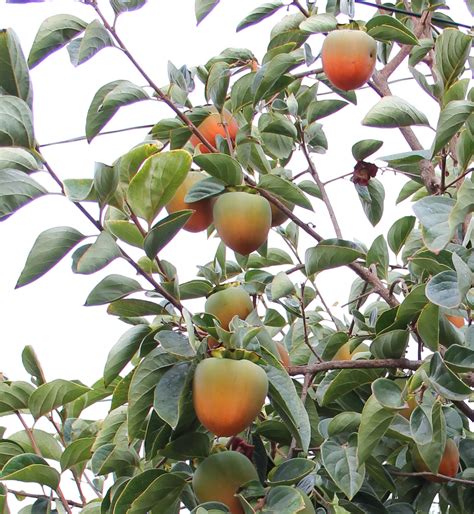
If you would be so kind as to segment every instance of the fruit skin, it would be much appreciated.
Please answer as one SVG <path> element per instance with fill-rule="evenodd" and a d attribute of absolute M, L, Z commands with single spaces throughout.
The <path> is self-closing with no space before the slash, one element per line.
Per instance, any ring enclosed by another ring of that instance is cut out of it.
<path fill-rule="evenodd" d="M 449 315 L 445 315 L 448 320 L 455 326 L 458 328 L 460 328 L 464 327 L 465 321 L 463 317 L 459 316 Z"/>
<path fill-rule="evenodd" d="M 193 383 L 193 403 L 199 421 L 210 431 L 218 436 L 234 436 L 249 426 L 258 414 L 263 406 L 268 390 L 268 379 L 262 368 L 248 360 L 234 360 L 222 358 L 207 358 L 200 362 L 196 368 Z"/>
<path fill-rule="evenodd" d="M 322 48 L 322 59 L 323 69 L 329 81 L 338 88 L 347 91 L 358 88 L 365 84 L 371 76 L 375 68 L 377 49 L 375 40 L 365 32 L 357 30 L 336 30 L 329 33 L 325 39 Z"/>
<path fill-rule="evenodd" d="M 243 514 L 244 512 L 238 499 L 234 496 L 238 489 L 247 482 L 253 480 L 258 480 L 258 476 L 256 471 L 249 459 L 240 453 L 233 451 L 227 451 L 214 454 L 206 458 L 197 468 L 194 474 L 192 481 L 193 488 L 200 503 L 211 501 L 216 501 L 221 502 L 227 505 L 232 514 Z"/>
<path fill-rule="evenodd" d="M 418 405 L 415 396 L 411 395 L 406 399 L 406 403 L 408 404 L 408 407 L 399 411 L 399 414 L 406 418 L 408 420 L 410 420 L 411 414 L 413 411 Z"/>
<path fill-rule="evenodd" d="M 358 346 L 351 352 L 350 349 L 350 342 L 346 342 L 341 346 L 331 360 L 335 361 L 340 360 L 351 360 L 354 355 L 361 352 L 367 351 L 370 349 L 363 342 Z"/>
<path fill-rule="evenodd" d="M 271 223 L 271 227 L 275 227 L 280 225 L 287 221 L 288 220 L 288 216 L 274 205 L 275 204 L 270 204 L 271 210 L 272 219 Z M 291 210 L 295 209 L 294 208 L 294 205 L 288 202 L 281 202 L 287 207 Z"/>
<path fill-rule="evenodd" d="M 218 234 L 222 240 L 228 247 L 242 255 L 247 255 L 253 251 L 257 250 L 266 240 L 271 226 L 271 208 L 269 202 L 264 198 L 258 195 L 244 192 L 230 192 L 222 194 L 218 197 L 214 204 L 213 213 L 214 224 Z"/>
<path fill-rule="evenodd" d="M 209 296 L 205 303 L 205 312 L 213 315 L 218 318 L 222 326 L 225 330 L 229 330 L 229 324 L 232 319 L 236 315 L 243 320 L 253 311 L 254 307 L 250 296 L 242 286 L 228 288 L 217 292 Z"/>
<path fill-rule="evenodd" d="M 459 451 L 456 445 L 452 439 L 446 439 L 446 446 L 438 469 L 438 473 L 446 476 L 453 477 L 457 474 L 460 460 Z M 415 469 L 420 472 L 425 472 L 430 470 L 415 447 L 413 454 L 413 461 Z M 446 482 L 447 480 L 433 476 L 423 476 L 426 480 L 439 483 Z"/>
<path fill-rule="evenodd" d="M 279 354 L 279 360 L 283 367 L 287 369 L 288 369 L 291 364 L 290 361 L 290 357 L 288 352 L 285 346 L 280 342 L 276 342 L 276 347 Z"/>
<path fill-rule="evenodd" d="M 197 202 L 187 203 L 184 200 L 188 192 L 194 184 L 206 178 L 205 174 L 195 171 L 190 171 L 183 182 L 177 190 L 174 196 L 166 206 L 166 210 L 170 214 L 181 210 L 190 209 L 195 211 L 186 223 L 183 228 L 190 232 L 199 232 L 206 229 L 212 222 L 212 206 L 211 199 L 204 199 Z"/>
<path fill-rule="evenodd" d="M 216 136 L 219 135 L 226 139 L 226 134 L 224 126 L 221 119 L 221 115 L 215 108 L 211 108 L 211 114 L 206 118 L 202 122 L 198 127 L 199 130 L 204 137 L 212 146 L 216 147 Z M 230 112 L 224 109 L 222 115 L 226 124 L 227 122 L 228 131 L 231 141 L 234 142 L 239 128 L 237 122 Z M 210 153 L 210 150 L 201 142 L 197 136 L 193 134 L 189 142 L 202 153 Z"/>

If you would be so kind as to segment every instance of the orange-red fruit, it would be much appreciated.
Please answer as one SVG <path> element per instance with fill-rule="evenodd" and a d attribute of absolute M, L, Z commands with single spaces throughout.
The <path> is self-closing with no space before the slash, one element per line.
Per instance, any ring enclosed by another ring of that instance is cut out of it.
<path fill-rule="evenodd" d="M 204 199 L 197 202 L 187 203 L 184 200 L 188 192 L 194 184 L 206 178 L 204 174 L 194 171 L 190 171 L 181 185 L 180 185 L 171 201 L 166 205 L 166 209 L 169 214 L 182 210 L 190 209 L 195 211 L 186 223 L 183 228 L 190 232 L 198 232 L 206 229 L 212 222 L 212 204 L 210 199 Z"/>
<path fill-rule="evenodd" d="M 408 407 L 399 411 L 399 415 L 400 414 L 408 420 L 409 420 L 413 411 L 418 405 L 415 396 L 412 395 L 407 398 L 406 402 L 408 406 Z"/>
<path fill-rule="evenodd" d="M 357 30 L 336 30 L 329 33 L 325 39 L 322 48 L 322 59 L 323 69 L 329 81 L 338 88 L 346 91 L 358 88 L 365 84 L 371 76 L 375 68 L 377 48 L 375 40 L 365 32 Z"/>
<path fill-rule="evenodd" d="M 438 469 L 438 473 L 446 476 L 453 477 L 457 474 L 460 460 L 459 451 L 456 445 L 452 439 L 447 439 L 445 449 Z M 414 467 L 418 471 L 422 472 L 431 471 L 428 467 L 415 447 L 413 458 Z M 445 482 L 446 480 L 437 477 L 433 475 L 434 476 L 423 476 L 428 480 L 434 482 Z"/>
<path fill-rule="evenodd" d="M 228 247 L 242 255 L 247 255 L 253 251 L 257 250 L 266 240 L 271 226 L 271 208 L 269 202 L 264 198 L 258 195 L 244 192 L 230 192 L 222 194 L 218 197 L 214 204 L 213 213 L 214 224 L 218 234 L 222 240 Z"/>
<path fill-rule="evenodd" d="M 276 342 L 276 347 L 279 354 L 279 359 L 282 365 L 287 369 L 289 368 L 290 364 L 290 357 L 288 352 L 285 346 L 280 342 Z"/>
<path fill-rule="evenodd" d="M 218 436 L 234 436 L 249 426 L 261 410 L 268 391 L 268 379 L 262 368 L 248 360 L 236 360 L 221 358 L 207 358 L 200 362 L 196 368 L 193 383 L 193 401 L 196 414 L 200 422 L 211 432 Z"/>
<path fill-rule="evenodd" d="M 206 118 L 202 122 L 198 127 L 199 130 L 204 137 L 212 146 L 217 147 L 216 136 L 219 135 L 226 139 L 226 132 L 222 120 L 223 117 L 225 124 L 226 122 L 229 136 L 232 142 L 234 142 L 239 128 L 237 122 L 230 112 L 224 109 L 222 113 L 222 118 L 220 113 L 214 108 L 212 108 L 212 113 Z M 194 133 L 190 139 L 190 143 L 195 147 L 200 149 L 201 153 L 209 153 L 210 151 L 200 140 Z"/>
<path fill-rule="evenodd" d="M 462 328 L 464 326 L 465 322 L 464 318 L 460 316 L 450 315 L 446 315 L 446 318 L 454 325 L 458 328 Z"/>
<path fill-rule="evenodd" d="M 233 451 L 227 451 L 214 454 L 206 458 L 197 468 L 194 474 L 192 482 L 194 491 L 199 501 L 202 503 L 213 501 L 225 503 L 232 514 L 244 514 L 243 509 L 237 497 L 235 497 L 236 492 L 247 482 L 259 479 L 256 471 L 249 459 L 240 453 Z"/>
<path fill-rule="evenodd" d="M 342 360 L 351 360 L 354 355 L 361 352 L 367 351 L 370 349 L 363 342 L 352 351 L 350 351 L 351 343 L 347 342 L 341 346 L 331 360 L 335 361 Z"/>
<path fill-rule="evenodd" d="M 229 324 L 233 317 L 237 316 L 243 320 L 251 313 L 254 307 L 250 296 L 242 286 L 228 288 L 217 292 L 208 297 L 205 304 L 205 312 L 213 315 L 220 321 L 222 328 L 229 331 Z"/>
<path fill-rule="evenodd" d="M 271 226 L 274 227 L 279 226 L 288 220 L 288 216 L 286 214 L 273 204 L 270 204 L 272 217 Z M 295 205 L 288 203 L 290 202 L 281 202 L 283 203 L 291 210 L 293 210 L 294 206 Z"/>

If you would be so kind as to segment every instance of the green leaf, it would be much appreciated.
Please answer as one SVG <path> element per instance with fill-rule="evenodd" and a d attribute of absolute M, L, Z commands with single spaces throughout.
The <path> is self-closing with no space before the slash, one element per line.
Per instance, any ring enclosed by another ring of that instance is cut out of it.
<path fill-rule="evenodd" d="M 374 263 L 376 265 L 377 273 L 381 278 L 387 278 L 389 261 L 388 247 L 383 235 L 379 235 L 373 242 L 367 254 L 366 261 L 367 268 Z"/>
<path fill-rule="evenodd" d="M 218 4 L 220 0 L 195 0 L 195 13 L 197 24 L 199 24 Z"/>
<path fill-rule="evenodd" d="M 315 467 L 315 463 L 304 458 L 294 458 L 284 462 L 271 470 L 268 475 L 268 483 L 273 486 L 278 485 L 291 485 L 296 484 L 306 476 L 313 471 Z"/>
<path fill-rule="evenodd" d="M 360 161 L 364 160 L 371 155 L 380 149 L 383 145 L 383 141 L 370 139 L 362 140 L 356 143 L 352 147 L 352 155 L 356 161 Z"/>
<path fill-rule="evenodd" d="M 321 446 L 321 456 L 326 470 L 332 479 L 336 484 L 348 498 L 350 500 L 355 496 L 362 486 L 365 476 L 365 466 L 363 463 L 359 465 L 357 459 L 357 447 L 353 444 L 341 446 L 338 442 L 330 439 L 324 442 Z"/>
<path fill-rule="evenodd" d="M 173 213 L 156 223 L 145 237 L 144 244 L 145 253 L 150 259 L 154 259 L 161 250 L 173 239 L 194 213 L 194 210 L 181 210 Z"/>
<path fill-rule="evenodd" d="M 83 37 L 75 39 L 69 43 L 68 48 L 71 63 L 75 66 L 82 64 L 88 60 L 105 47 L 115 46 L 113 40 L 108 31 L 99 20 L 94 20 L 86 26 Z"/>
<path fill-rule="evenodd" d="M 373 226 L 376 226 L 381 219 L 383 214 L 384 206 L 385 192 L 383 184 L 377 178 L 372 178 L 369 182 L 367 187 L 363 189 L 365 194 L 361 194 L 362 186 L 357 186 L 358 195 L 365 213 L 368 219 Z"/>
<path fill-rule="evenodd" d="M 438 394 L 449 400 L 459 401 L 469 398 L 472 393 L 471 389 L 463 382 L 446 366 L 438 352 L 433 354 L 431 359 L 429 373 L 427 374 L 427 378 L 430 384 Z"/>
<path fill-rule="evenodd" d="M 91 201 L 97 202 L 97 195 L 94 189 L 93 179 L 65 179 L 63 182 L 66 196 L 70 200 L 74 202 Z"/>
<path fill-rule="evenodd" d="M 47 486 L 55 490 L 59 487 L 60 475 L 55 469 L 48 465 L 47 461 L 41 457 L 33 454 L 25 453 L 25 454 L 13 457 L 5 465 L 0 475 L 0 480 L 13 480 L 23 482 L 31 482 Z"/>
<path fill-rule="evenodd" d="M 313 15 L 301 22 L 299 26 L 300 30 L 314 34 L 329 32 L 337 28 L 337 20 L 332 14 L 328 13 L 321 13 L 319 14 Z"/>
<path fill-rule="evenodd" d="M 284 74 L 297 64 L 296 58 L 290 54 L 277 54 L 272 60 L 261 67 L 255 76 L 252 90 L 255 91 L 253 103 L 255 105 L 269 94 Z"/>
<path fill-rule="evenodd" d="M 443 249 L 450 241 L 452 231 L 449 224 L 449 218 L 455 202 L 452 198 L 437 196 L 430 196 L 417 201 L 413 206 L 413 211 L 423 226 L 423 239 L 428 249 L 436 253 Z"/>
<path fill-rule="evenodd" d="M 431 302 L 436 305 L 447 308 L 455 308 L 459 306 L 462 300 L 462 298 L 458 286 L 457 275 L 455 271 L 443 271 L 430 279 L 426 287 L 426 295 Z"/>
<path fill-rule="evenodd" d="M 168 313 L 163 306 L 159 304 L 145 300 L 135 299 L 124 299 L 112 302 L 107 309 L 107 313 L 111 315 L 123 317 L 137 317 L 155 315 L 162 315 Z"/>
<path fill-rule="evenodd" d="M 380 374 L 379 370 L 365 369 L 348 369 L 328 373 L 323 379 L 317 389 L 316 396 L 317 401 L 321 406 L 325 406 L 342 397 L 347 393 L 355 389 L 360 386 L 373 382 Z"/>
<path fill-rule="evenodd" d="M 13 169 L 4 169 L 0 171 L 0 221 L 1 221 L 33 200 L 42 196 L 48 193 L 42 186 L 24 172 Z"/>
<path fill-rule="evenodd" d="M 35 389 L 32 385 L 26 382 L 19 381 L 9 382 L 4 381 L 0 383 L 0 415 L 12 413 L 28 407 L 29 398 Z"/>
<path fill-rule="evenodd" d="M 153 155 L 147 159 L 141 168 L 131 180 L 127 194 L 129 203 L 134 213 L 144 219 L 150 224 L 168 202 L 172 199 L 178 188 L 184 180 L 191 166 L 192 160 L 191 155 L 187 152 L 183 150 L 174 150 L 172 151 Z"/>
<path fill-rule="evenodd" d="M 181 299 L 183 300 L 199 298 L 207 296 L 209 294 L 213 287 L 211 283 L 207 281 L 201 280 L 191 280 L 191 281 L 183 283 L 179 285 L 179 294 Z"/>
<path fill-rule="evenodd" d="M 141 101 L 150 99 L 147 93 L 140 87 L 126 80 L 118 80 L 109 83 L 101 87 L 96 93 L 88 110 L 86 121 L 86 135 L 89 143 L 104 127 L 112 118 L 121 107 Z"/>
<path fill-rule="evenodd" d="M 449 347 L 444 355 L 444 361 L 448 364 L 450 368 L 457 372 L 470 372 L 474 367 L 474 350 L 460 345 L 453 345 Z"/>
<path fill-rule="evenodd" d="M 417 329 L 421 338 L 422 338 L 424 345 L 434 352 L 439 350 L 440 331 L 439 322 L 439 307 L 432 303 L 428 303 L 423 309 L 417 321 Z"/>
<path fill-rule="evenodd" d="M 305 256 L 305 265 L 307 274 L 310 275 L 323 270 L 334 268 L 352 263 L 356 259 L 364 256 L 362 249 L 354 243 L 340 239 L 328 239 L 321 241 L 316 247 L 307 249 Z"/>
<path fill-rule="evenodd" d="M 281 298 L 289 295 L 295 292 L 295 287 L 294 285 L 285 272 L 279 272 L 274 278 L 271 284 L 271 298 L 273 302 Z"/>
<path fill-rule="evenodd" d="M 347 102 L 340 100 L 315 100 L 308 105 L 307 115 L 308 125 L 320 119 L 330 115 L 340 110 L 348 104 Z"/>
<path fill-rule="evenodd" d="M 2 90 L 2 94 L 12 95 L 23 100 L 32 108 L 33 93 L 27 64 L 18 38 L 12 29 L 2 29 L 0 32 L 0 61 L 2 64 L 2 70 L 0 76 L 0 90 Z"/>
<path fill-rule="evenodd" d="M 129 222 L 125 220 L 108 220 L 105 225 L 107 229 L 116 237 L 126 243 L 139 248 L 143 248 L 144 242 L 143 236 L 139 230 L 134 224 Z"/>
<path fill-rule="evenodd" d="M 226 185 L 232 186 L 241 184 L 243 179 L 243 175 L 240 163 L 236 160 L 226 154 L 214 153 L 215 154 L 198 155 L 194 157 L 194 162 L 202 169 L 209 173 L 213 177 L 222 181 Z"/>
<path fill-rule="evenodd" d="M 164 448 L 159 450 L 160 455 L 176 460 L 187 460 L 191 458 L 204 458 L 209 455 L 211 448 L 211 442 L 208 434 L 197 432 L 190 432 L 178 437 L 167 444 Z"/>
<path fill-rule="evenodd" d="M 117 493 L 117 498 L 115 498 L 114 513 L 117 514 L 127 514 L 133 501 L 158 477 L 164 474 L 163 469 L 149 469 L 133 477 L 128 481 L 123 489 Z"/>
<path fill-rule="evenodd" d="M 96 192 L 101 206 L 107 204 L 113 196 L 116 191 L 119 184 L 119 176 L 118 171 L 115 167 L 96 162 L 95 164 L 94 179 L 93 183 L 95 192 Z"/>
<path fill-rule="evenodd" d="M 118 15 L 125 12 L 135 11 L 141 8 L 145 5 L 147 0 L 110 0 L 110 2 L 114 11 Z"/>
<path fill-rule="evenodd" d="M 22 354 L 22 362 L 25 369 L 35 380 L 35 384 L 40 385 L 45 382 L 44 373 L 42 367 L 36 354 L 32 346 L 28 345 L 23 348 Z"/>
<path fill-rule="evenodd" d="M 51 434 L 39 429 L 31 429 L 32 434 L 36 444 L 40 451 L 42 456 L 45 458 L 59 461 L 62 454 L 62 449 L 55 437 Z M 15 442 L 23 448 L 23 453 L 34 453 L 35 450 L 32 445 L 29 434 L 24 430 L 23 430 L 10 435 L 9 436 L 9 440 Z"/>
<path fill-rule="evenodd" d="M 409 338 L 409 332 L 406 330 L 394 330 L 392 331 L 383 333 L 374 339 L 371 345 L 371 351 L 374 356 L 381 359 L 388 358 L 392 358 L 397 359 L 403 356 L 407 347 Z"/>
<path fill-rule="evenodd" d="M 405 403 L 402 397 L 401 391 L 398 385 L 392 380 L 384 378 L 379 378 L 373 382 L 371 386 L 373 395 L 379 404 L 386 409 L 395 411 L 403 409 L 405 407 Z"/>
<path fill-rule="evenodd" d="M 238 32 L 250 26 L 258 23 L 264 19 L 272 15 L 285 5 L 283 3 L 281 0 L 277 0 L 265 3 L 256 8 L 239 23 L 235 31 Z"/>
<path fill-rule="evenodd" d="M 28 405 L 32 415 L 37 419 L 57 408 L 63 406 L 67 403 L 71 402 L 91 390 L 89 388 L 79 383 L 58 379 L 42 385 L 31 394 Z"/>
<path fill-rule="evenodd" d="M 33 148 L 35 144 L 33 126 L 32 113 L 27 103 L 21 99 L 14 96 L 0 95 L 0 146 L 14 147 L 15 146 L 27 148 Z"/>
<path fill-rule="evenodd" d="M 212 197 L 224 192 L 225 188 L 225 183 L 222 181 L 213 177 L 209 177 L 199 181 L 194 184 L 188 191 L 185 197 L 184 201 L 187 203 L 192 203 L 203 199 Z"/>
<path fill-rule="evenodd" d="M 470 51 L 472 42 L 472 37 L 454 28 L 446 28 L 436 40 L 435 49 L 435 58 L 436 68 L 444 84 L 445 92 L 453 84 L 464 71 L 464 67 Z"/>
<path fill-rule="evenodd" d="M 81 464 L 88 461 L 92 456 L 92 446 L 95 440 L 94 437 L 76 439 L 68 446 L 65 449 L 61 457 L 60 463 L 62 471 L 69 469 L 78 464 Z"/>
<path fill-rule="evenodd" d="M 161 345 L 164 350 L 168 353 L 174 355 L 179 358 L 192 358 L 197 354 L 190 342 L 189 338 L 180 333 L 169 330 L 161 330 L 156 334 L 155 338 Z"/>
<path fill-rule="evenodd" d="M 206 83 L 205 92 L 205 96 L 208 101 L 211 100 L 219 112 L 221 112 L 225 102 L 230 81 L 231 69 L 226 62 L 216 62 L 211 66 Z"/>
<path fill-rule="evenodd" d="M 59 14 L 46 18 L 40 26 L 33 42 L 28 58 L 28 64 L 31 70 L 33 68 L 51 54 L 64 46 L 70 41 L 84 31 L 88 24 L 76 16 L 68 14 Z"/>
<path fill-rule="evenodd" d="M 305 453 L 310 443 L 311 429 L 307 412 L 300 398 L 297 393 L 293 382 L 286 371 L 282 367 L 266 366 L 265 370 L 269 379 L 269 394 L 271 402 L 275 409 L 285 422 L 292 435 Z M 279 365 L 269 353 L 265 352 L 266 358 L 274 360 L 276 365 Z"/>
<path fill-rule="evenodd" d="M 366 402 L 362 411 L 361 423 L 359 428 L 358 437 L 358 448 L 357 452 L 359 465 L 361 465 L 370 457 L 392 422 L 395 412 L 385 409 L 377 400 L 373 394 Z"/>
<path fill-rule="evenodd" d="M 465 172 L 472 160 L 474 155 L 474 144 L 473 139 L 471 133 L 468 129 L 464 129 L 460 133 L 456 147 L 456 156 L 458 161 L 460 172 Z"/>
<path fill-rule="evenodd" d="M 436 135 L 432 145 L 432 156 L 435 156 L 441 149 L 447 145 L 464 124 L 467 119 L 474 111 L 474 102 L 469 102 L 462 100 L 457 100 L 451 102 L 441 111 L 436 130 Z"/>
<path fill-rule="evenodd" d="M 164 372 L 155 388 L 153 406 L 159 417 L 174 429 L 177 427 L 179 419 L 181 415 L 184 404 L 185 396 L 189 391 L 189 381 L 190 363 L 183 362 L 174 365 Z"/>
<path fill-rule="evenodd" d="M 173 365 L 176 361 L 176 357 L 165 352 L 160 348 L 156 348 L 147 355 L 137 367 L 130 384 L 128 399 L 129 404 L 128 413 L 128 430 L 130 440 L 141 435 L 144 428 L 143 425 L 147 415 L 153 403 L 154 390 L 160 378 L 169 366 Z"/>
<path fill-rule="evenodd" d="M 95 475 L 107 475 L 111 473 L 115 473 L 129 475 L 138 464 L 138 456 L 136 452 L 132 447 L 128 448 L 125 446 L 119 446 L 115 444 L 105 444 L 96 450 L 92 457 L 90 466 L 92 471 Z"/>
<path fill-rule="evenodd" d="M 415 107 L 402 98 L 394 96 L 388 96 L 381 99 L 375 106 L 371 108 L 362 121 L 362 125 L 379 128 L 396 128 L 414 125 L 423 125 L 430 126 L 427 117 Z"/>
<path fill-rule="evenodd" d="M 122 298 L 132 293 L 141 291 L 143 290 L 141 286 L 136 280 L 117 274 L 113 274 L 107 276 L 98 283 L 90 293 L 86 300 L 85 305 L 88 306 L 93 306 L 106 304 Z"/>
<path fill-rule="evenodd" d="M 104 370 L 104 382 L 106 386 L 112 383 L 112 382 L 119 374 L 137 351 L 145 337 L 150 333 L 150 328 L 146 325 L 138 325 L 131 328 L 124 333 L 110 350 L 107 359 Z"/>
<path fill-rule="evenodd" d="M 401 44 L 414 45 L 418 45 L 419 42 L 415 35 L 402 23 L 397 19 L 388 15 L 376 15 L 367 22 L 366 27 L 367 33 L 374 38 L 381 41 L 388 42 L 395 41 Z"/>
<path fill-rule="evenodd" d="M 387 235 L 387 240 L 391 250 L 397 255 L 405 244 L 408 237 L 415 225 L 416 219 L 414 216 L 406 216 L 397 220 L 390 228 Z"/>
<path fill-rule="evenodd" d="M 36 240 L 28 256 L 24 267 L 16 285 L 16 289 L 35 281 L 51 269 L 78 243 L 86 237 L 72 227 L 57 227 L 56 228 L 48 229 L 40 234 Z"/>
<path fill-rule="evenodd" d="M 270 488 L 268 493 L 265 499 L 265 503 L 260 512 L 270 514 L 277 513 L 290 513 L 302 512 L 302 508 L 304 507 L 304 501 L 302 495 L 295 488 L 282 485 Z"/>
<path fill-rule="evenodd" d="M 338 414 L 333 418 L 332 418 L 327 427 L 327 432 L 330 437 L 346 433 L 350 434 L 357 431 L 360 424 L 361 414 L 356 412 L 343 412 Z"/>
<path fill-rule="evenodd" d="M 114 239 L 108 232 L 105 231 L 100 233 L 95 242 L 91 245 L 86 245 L 77 249 L 73 255 L 73 264 L 72 268 L 74 273 L 83 274 L 91 274 L 105 267 L 117 258 L 122 256 L 121 251 Z"/>
<path fill-rule="evenodd" d="M 431 471 L 437 473 L 445 449 L 446 439 L 446 425 L 445 416 L 439 401 L 435 402 L 431 411 L 431 417 L 430 421 L 432 428 L 432 437 L 429 443 L 423 444 L 417 444 L 417 448 L 423 460 Z"/>
<path fill-rule="evenodd" d="M 11 169 L 17 170 L 28 174 L 39 170 L 43 167 L 36 159 L 32 153 L 25 149 L 14 147 L 2 147 L 0 150 L 0 170 Z"/>
<path fill-rule="evenodd" d="M 258 187 L 276 196 L 281 199 L 309 210 L 314 211 L 311 203 L 298 186 L 288 180 L 273 174 L 269 174 L 265 175 L 261 175 L 259 182 Z"/>

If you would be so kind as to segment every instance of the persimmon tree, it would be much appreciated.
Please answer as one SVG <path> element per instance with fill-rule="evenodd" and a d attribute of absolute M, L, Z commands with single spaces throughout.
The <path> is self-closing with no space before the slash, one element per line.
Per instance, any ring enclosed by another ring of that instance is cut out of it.
<path fill-rule="evenodd" d="M 16 285 L 21 288 L 41 278 L 71 251 L 73 273 L 93 274 L 119 258 L 130 265 L 129 275 L 110 274 L 101 279 L 87 297 L 86 306 L 107 305 L 107 312 L 125 324 L 122 338 L 112 342 L 102 377 L 87 386 L 69 377 L 48 382 L 32 346 L 25 347 L 21 357 L 32 382 L 2 377 L 0 384 L 0 415 L 19 419 L 24 429 L 14 434 L 2 430 L 0 442 L 0 513 L 8 513 L 12 496 L 31 499 L 21 512 L 143 513 L 169 514 L 185 510 L 195 513 L 427 513 L 436 501 L 442 513 L 468 513 L 474 503 L 474 413 L 469 405 L 474 385 L 473 270 L 473 222 L 474 92 L 467 73 L 472 37 L 441 9 L 451 2 L 416 0 L 378 6 L 370 19 L 341 24 L 337 16 L 355 2 L 269 2 L 256 7 L 237 27 L 238 32 L 271 16 L 275 21 L 264 56 L 245 48 L 226 48 L 199 67 L 169 66 L 169 85 L 161 88 L 128 48 L 127 34 L 120 33 L 120 19 L 143 7 L 147 0 L 82 0 L 96 15 L 91 23 L 66 13 L 42 21 L 27 56 L 12 28 L 0 32 L 0 220 L 14 225 L 16 210 L 46 194 L 63 194 L 90 223 L 94 235 L 86 235 L 72 226 L 54 226 L 38 235 Z M 160 102 L 169 108 L 169 117 L 157 120 L 139 145 L 120 149 L 113 163 L 97 163 L 91 175 L 63 181 L 61 167 L 51 167 L 35 137 L 30 69 L 66 46 L 73 66 L 81 65 L 105 47 L 113 47 L 138 70 L 146 86 L 119 76 L 96 92 L 84 121 L 87 141 L 99 137 L 118 110 L 137 102 Z M 380 139 L 359 140 L 354 132 L 351 167 L 354 201 L 374 227 L 380 221 L 384 206 L 384 180 L 378 165 L 395 171 L 400 180 L 399 202 L 412 202 L 414 215 L 395 217 L 388 232 L 372 241 L 354 241 L 342 233 L 330 197 L 315 165 L 314 154 L 322 161 L 329 144 L 324 127 L 325 119 L 357 101 L 357 88 L 367 81 L 374 105 L 354 123 L 379 129 Z M 179 269 L 161 255 L 181 229 L 202 231 L 221 240 L 212 262 L 202 262 L 195 280 L 181 282 Z M 390 78 L 400 66 L 410 72 L 420 91 L 438 103 L 438 119 L 429 148 L 424 148 L 411 126 L 430 124 L 415 100 L 391 95 Z M 339 298 L 344 308 L 334 312 L 316 282 L 317 277 L 336 267 L 348 267 L 354 275 L 349 297 Z M 319 54 L 307 42 L 313 34 L 332 35 L 323 56 L 332 69 L 326 77 Z M 304 221 L 317 204 L 333 225 L 331 233 L 319 233 L 318 223 Z M 406 142 L 395 155 L 383 156 L 383 140 L 399 130 Z M 212 13 L 220 0 L 195 0 L 197 23 Z M 90 419 L 83 411 L 100 401 L 105 406 L 103 419 Z M 57 186 L 47 190 L 36 178 L 48 174 Z M 275 231 L 281 244 L 272 248 L 266 243 L 269 230 Z M 333 74 L 344 89 L 332 85 Z"/>

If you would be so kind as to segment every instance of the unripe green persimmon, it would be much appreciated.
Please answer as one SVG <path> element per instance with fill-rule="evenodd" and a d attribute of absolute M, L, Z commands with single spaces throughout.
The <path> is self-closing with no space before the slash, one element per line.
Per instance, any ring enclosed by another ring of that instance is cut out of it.
<path fill-rule="evenodd" d="M 213 315 L 220 321 L 222 328 L 229 331 L 229 324 L 233 317 L 236 316 L 243 320 L 251 313 L 254 308 L 250 295 L 240 286 L 224 289 L 213 294 L 208 297 L 205 304 L 205 312 Z"/>
<path fill-rule="evenodd" d="M 211 455 L 204 460 L 197 468 L 194 474 L 192 482 L 193 488 L 198 500 L 202 503 L 213 501 L 221 502 L 227 505 L 232 514 L 243 514 L 243 510 L 239 501 L 235 494 L 245 483 L 254 480 L 258 480 L 258 476 L 256 471 L 249 459 L 240 453 L 233 451 L 226 451 Z"/>
<path fill-rule="evenodd" d="M 266 199 L 256 194 L 252 194 L 245 192 L 229 192 L 219 196 L 215 202 L 213 210 L 213 218 L 215 227 L 219 236 L 228 247 L 242 255 L 246 255 L 258 249 L 267 239 L 271 225 L 272 217 L 270 204 Z"/>

